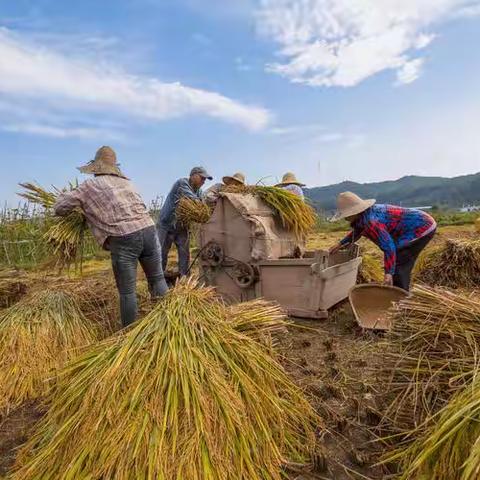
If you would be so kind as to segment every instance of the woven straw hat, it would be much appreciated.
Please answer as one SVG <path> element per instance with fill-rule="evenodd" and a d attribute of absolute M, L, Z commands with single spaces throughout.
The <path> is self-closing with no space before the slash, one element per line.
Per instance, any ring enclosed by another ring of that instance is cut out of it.
<path fill-rule="evenodd" d="M 363 212 L 375 204 L 377 200 L 373 199 L 363 200 L 359 196 L 352 192 L 343 192 L 338 195 L 337 200 L 337 211 L 331 221 L 335 221 L 356 215 Z"/>
<path fill-rule="evenodd" d="M 290 172 L 287 172 L 284 176 L 283 174 L 282 182 L 279 183 L 275 186 L 280 187 L 290 185 L 297 185 L 301 187 L 305 186 L 306 185 L 298 181 L 294 173 Z"/>
<path fill-rule="evenodd" d="M 117 162 L 115 151 L 110 146 L 102 146 L 96 153 L 95 158 L 85 165 L 77 169 L 82 173 L 97 175 L 114 175 L 122 178 L 126 178 L 121 171 Z"/>
<path fill-rule="evenodd" d="M 224 176 L 222 180 L 225 185 L 229 182 L 237 183 L 243 185 L 245 185 L 246 181 L 246 178 L 244 174 L 240 172 L 236 172 L 233 176 Z"/>

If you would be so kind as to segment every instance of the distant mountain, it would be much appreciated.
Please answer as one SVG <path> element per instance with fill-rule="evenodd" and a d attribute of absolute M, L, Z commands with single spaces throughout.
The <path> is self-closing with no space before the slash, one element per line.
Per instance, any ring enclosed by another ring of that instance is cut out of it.
<path fill-rule="evenodd" d="M 345 191 L 351 191 L 359 195 L 363 198 L 376 198 L 378 202 L 389 203 L 408 207 L 423 206 L 458 207 L 470 204 L 480 204 L 480 173 L 463 176 L 453 178 L 410 176 L 406 176 L 398 180 L 363 184 L 347 181 L 329 186 L 306 189 L 305 194 L 318 209 L 329 212 L 335 209 L 335 199 L 338 194 Z"/>

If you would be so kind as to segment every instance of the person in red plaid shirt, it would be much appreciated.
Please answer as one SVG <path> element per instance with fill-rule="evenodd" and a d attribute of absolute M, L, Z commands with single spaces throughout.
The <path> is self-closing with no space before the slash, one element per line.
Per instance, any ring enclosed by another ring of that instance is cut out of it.
<path fill-rule="evenodd" d="M 436 232 L 437 224 L 431 216 L 421 210 L 405 208 L 391 205 L 377 204 L 375 200 L 363 200 L 352 192 L 345 192 L 338 195 L 337 204 L 338 210 L 333 220 L 345 219 L 352 225 L 352 231 L 335 246 L 330 249 L 331 254 L 359 240 L 362 236 L 368 238 L 380 248 L 384 253 L 385 284 L 396 286 L 408 291 L 410 289 L 411 273 L 418 256 L 431 240 Z"/>

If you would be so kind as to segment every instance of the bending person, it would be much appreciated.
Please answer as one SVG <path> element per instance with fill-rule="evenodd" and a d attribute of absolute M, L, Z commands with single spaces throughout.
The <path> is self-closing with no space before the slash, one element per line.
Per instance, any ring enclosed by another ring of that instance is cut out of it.
<path fill-rule="evenodd" d="M 397 206 L 377 204 L 374 199 L 364 200 L 352 192 L 343 192 L 337 198 L 337 212 L 333 220 L 347 219 L 353 229 L 340 243 L 329 250 L 331 254 L 350 244 L 355 242 L 362 236 L 367 238 L 377 245 L 384 253 L 385 284 L 396 286 L 408 291 L 410 289 L 411 273 L 418 256 L 431 240 L 436 232 L 437 224 L 431 216 L 421 210 L 404 208 Z"/>
<path fill-rule="evenodd" d="M 151 298 L 159 298 L 169 291 L 165 281 L 161 260 L 161 251 L 154 224 L 142 199 L 130 181 L 122 173 L 117 163 L 115 152 L 109 147 L 104 146 L 97 151 L 95 159 L 79 169 L 82 173 L 93 174 L 94 178 L 86 181 L 73 191 L 64 193 L 59 196 L 54 207 L 55 214 L 61 216 L 67 215 L 78 207 L 83 211 L 93 235 L 100 245 L 111 252 L 112 265 L 120 298 L 120 308 L 122 325 L 126 327 L 135 321 L 137 314 L 137 298 L 136 294 L 137 266 L 139 261 L 147 277 Z"/>

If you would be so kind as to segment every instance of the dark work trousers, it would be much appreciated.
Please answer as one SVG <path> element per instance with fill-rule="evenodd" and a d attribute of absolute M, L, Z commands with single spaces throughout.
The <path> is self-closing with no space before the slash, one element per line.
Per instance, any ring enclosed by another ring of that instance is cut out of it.
<path fill-rule="evenodd" d="M 170 226 L 159 223 L 157 227 L 162 250 L 162 265 L 164 270 L 166 270 L 169 252 L 173 244 L 176 246 L 178 254 L 178 268 L 180 276 L 185 276 L 188 274 L 190 259 L 190 241 L 188 229 L 178 225 L 174 226 Z"/>
<path fill-rule="evenodd" d="M 108 237 L 107 245 L 111 253 L 112 265 L 120 298 L 121 321 L 124 328 L 136 320 L 137 312 L 136 284 L 137 280 L 137 266 L 139 261 L 144 270 L 152 299 L 162 297 L 169 290 L 165 281 L 161 260 L 161 249 L 155 227 L 151 226 L 136 232 L 120 237 Z"/>
<path fill-rule="evenodd" d="M 395 273 L 393 276 L 393 285 L 408 291 L 410 291 L 411 273 L 419 255 L 432 239 L 435 234 L 435 230 L 429 234 L 411 243 L 407 246 L 398 250 L 397 253 L 397 257 L 395 269 Z"/>

